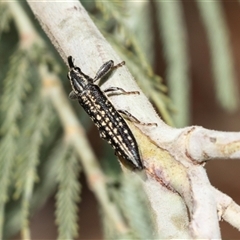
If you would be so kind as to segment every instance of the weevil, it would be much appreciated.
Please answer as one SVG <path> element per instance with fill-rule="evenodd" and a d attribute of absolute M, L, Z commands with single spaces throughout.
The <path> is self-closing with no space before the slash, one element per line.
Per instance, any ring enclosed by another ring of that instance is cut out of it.
<path fill-rule="evenodd" d="M 123 160 L 134 169 L 141 170 L 143 169 L 143 165 L 141 159 L 138 146 L 135 138 L 132 133 L 123 116 L 137 123 L 150 126 L 151 125 L 157 125 L 154 123 L 142 123 L 128 112 L 125 110 L 117 110 L 110 101 L 107 95 L 110 94 L 140 94 L 136 91 L 128 92 L 121 88 L 117 87 L 110 87 L 102 91 L 99 86 L 95 82 L 101 79 L 114 69 L 122 66 L 126 63 L 124 61 L 114 66 L 114 62 L 110 60 L 103 64 L 97 72 L 94 78 L 92 78 L 82 72 L 80 68 L 74 65 L 72 56 L 67 57 L 70 70 L 68 73 L 68 78 L 71 84 L 72 90 L 69 95 L 69 99 L 77 99 L 79 103 L 90 117 L 97 127 L 100 133 L 100 137 L 107 141 L 111 145 L 115 151 L 115 153 L 119 158 Z"/>

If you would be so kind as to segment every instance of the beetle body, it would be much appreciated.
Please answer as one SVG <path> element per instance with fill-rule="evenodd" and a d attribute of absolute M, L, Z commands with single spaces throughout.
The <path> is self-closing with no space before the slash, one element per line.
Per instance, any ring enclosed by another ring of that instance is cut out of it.
<path fill-rule="evenodd" d="M 73 90 L 70 94 L 69 97 L 73 99 L 77 99 L 79 103 L 90 117 L 95 124 L 99 128 L 100 137 L 107 141 L 111 145 L 115 151 L 115 154 L 125 161 L 129 165 L 134 169 L 140 170 L 144 168 L 141 160 L 139 151 L 137 143 L 129 127 L 119 112 L 115 108 L 106 95 L 100 88 L 98 85 L 94 84 L 94 82 L 104 76 L 113 68 L 114 68 L 113 61 L 109 61 L 102 66 L 97 73 L 95 78 L 93 79 L 83 73 L 79 67 L 74 66 L 71 56 L 68 59 L 70 70 L 68 74 L 69 79 Z M 109 88 L 106 92 L 114 91 L 116 88 Z"/>

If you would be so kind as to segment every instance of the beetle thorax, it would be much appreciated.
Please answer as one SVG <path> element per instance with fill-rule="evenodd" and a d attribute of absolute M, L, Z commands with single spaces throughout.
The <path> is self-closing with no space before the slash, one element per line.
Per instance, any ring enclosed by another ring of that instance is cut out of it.
<path fill-rule="evenodd" d="M 80 72 L 73 70 L 69 72 L 69 76 L 67 77 L 69 77 L 72 88 L 75 94 L 78 94 L 82 92 L 86 87 L 89 83 L 90 82 L 90 78 L 89 80 L 85 75 Z"/>

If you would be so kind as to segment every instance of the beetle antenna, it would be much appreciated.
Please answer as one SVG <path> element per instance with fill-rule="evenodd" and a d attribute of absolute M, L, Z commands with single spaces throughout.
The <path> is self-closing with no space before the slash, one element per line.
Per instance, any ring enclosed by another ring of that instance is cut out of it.
<path fill-rule="evenodd" d="M 67 61 L 68 59 L 68 64 L 70 68 L 75 68 L 73 61 L 73 57 L 72 56 L 68 56 Z"/>

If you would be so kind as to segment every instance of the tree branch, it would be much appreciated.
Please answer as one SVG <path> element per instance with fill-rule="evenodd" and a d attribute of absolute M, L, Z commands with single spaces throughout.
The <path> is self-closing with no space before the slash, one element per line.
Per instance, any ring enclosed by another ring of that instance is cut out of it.
<path fill-rule="evenodd" d="M 216 192 L 213 191 L 205 171 L 201 163 L 212 158 L 221 157 L 235 158 L 240 156 L 240 150 L 239 133 L 230 133 L 214 131 L 195 126 L 179 129 L 175 129 L 168 126 L 159 118 L 145 96 L 141 94 L 140 96 L 131 96 L 127 97 L 117 96 L 110 98 L 117 109 L 126 109 L 143 122 L 156 122 L 159 127 L 147 127 L 129 124 L 137 140 L 141 153 L 146 175 L 143 185 L 149 199 L 154 212 L 160 238 L 220 238 L 217 210 Z M 80 66 L 85 73 L 93 76 L 101 64 L 110 59 L 119 62 L 125 59 L 120 59 L 93 23 L 84 9 L 79 2 L 37 2 L 27 1 L 47 34 L 66 63 L 67 56 L 72 55 L 75 59 L 76 65 Z M 120 69 L 110 81 L 105 82 L 102 87 L 107 87 L 111 85 L 118 86 L 130 91 L 140 91 L 126 67 Z M 233 218 L 230 223 L 234 222 Z"/>

